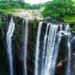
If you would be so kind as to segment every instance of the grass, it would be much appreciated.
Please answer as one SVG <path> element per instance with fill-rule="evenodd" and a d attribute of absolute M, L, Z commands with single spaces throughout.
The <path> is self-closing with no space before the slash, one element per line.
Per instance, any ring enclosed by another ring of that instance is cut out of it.
<path fill-rule="evenodd" d="M 75 22 L 75 15 L 71 15 L 73 16 L 68 16 L 63 18 L 65 23 L 71 23 Z"/>
<path fill-rule="evenodd" d="M 27 6 L 31 6 L 26 3 L 22 3 L 21 1 L 13 1 L 9 2 L 5 1 L 0 1 L 0 11 L 2 12 L 11 14 L 11 12 L 19 11 L 24 10 L 26 10 L 30 8 Z"/>
<path fill-rule="evenodd" d="M 9 9 L 8 10 L 6 9 L 0 9 L 0 11 L 4 13 L 5 14 L 11 14 L 13 12 L 25 10 L 27 9 L 19 8 L 13 8 Z"/>

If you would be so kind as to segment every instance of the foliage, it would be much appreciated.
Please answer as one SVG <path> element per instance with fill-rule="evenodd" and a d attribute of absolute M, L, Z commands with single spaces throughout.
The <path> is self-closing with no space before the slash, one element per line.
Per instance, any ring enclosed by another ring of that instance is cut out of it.
<path fill-rule="evenodd" d="M 71 16 L 67 16 L 63 18 L 64 22 L 71 23 L 75 22 L 75 15 Z"/>
<path fill-rule="evenodd" d="M 0 0 L 0 10 L 6 10 L 17 9 L 15 10 L 20 9 L 39 9 L 45 5 L 43 4 L 37 4 L 31 5 L 28 3 L 22 2 L 22 0 L 10 0 L 4 1 L 6 0 Z"/>
<path fill-rule="evenodd" d="M 47 3 L 43 12 L 43 16 L 46 17 L 51 16 L 49 17 L 53 17 L 59 19 L 63 19 L 63 17 L 68 16 L 75 14 L 74 10 L 75 11 L 74 5 L 73 7 L 73 2 L 70 0 L 54 0 L 52 1 L 51 1 Z"/>
<path fill-rule="evenodd" d="M 39 9 L 45 5 L 42 4 L 35 4 L 30 6 L 32 7 L 29 9 Z"/>
<path fill-rule="evenodd" d="M 19 1 L 14 1 L 8 2 L 10 1 L 7 2 L 5 1 L 1 1 L 0 4 L 0 10 L 6 10 L 17 9 L 15 10 L 20 9 L 29 9 L 30 8 L 30 4 L 21 2 Z"/>

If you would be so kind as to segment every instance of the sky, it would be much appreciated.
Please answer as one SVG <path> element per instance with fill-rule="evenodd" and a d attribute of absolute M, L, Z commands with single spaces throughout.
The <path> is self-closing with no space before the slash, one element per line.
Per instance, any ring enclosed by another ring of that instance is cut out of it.
<path fill-rule="evenodd" d="M 52 1 L 50 0 L 25 0 L 26 3 L 34 4 L 43 3 L 48 1 Z"/>

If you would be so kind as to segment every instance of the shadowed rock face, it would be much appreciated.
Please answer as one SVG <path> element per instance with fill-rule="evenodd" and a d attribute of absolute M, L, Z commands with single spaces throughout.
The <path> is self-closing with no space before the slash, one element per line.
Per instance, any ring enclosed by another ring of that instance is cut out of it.
<path fill-rule="evenodd" d="M 0 74 L 3 75 L 1 74 L 5 75 L 9 75 L 8 61 L 7 58 L 6 45 L 6 35 L 5 37 L 6 33 L 6 23 L 7 25 L 5 18 L 6 18 L 5 15 L 4 16 L 1 12 L 0 15 Z"/>
<path fill-rule="evenodd" d="M 18 17 L 14 17 L 14 21 L 16 26 L 15 31 L 13 38 L 13 46 L 14 50 L 13 48 L 14 52 L 14 61 L 15 71 L 17 75 L 22 75 L 23 74 L 22 63 L 22 49 L 24 40 L 23 39 L 24 28 L 23 19 L 22 19 Z M 37 32 L 38 20 L 35 25 L 34 21 L 32 22 L 33 21 L 29 21 L 29 34 L 30 36 L 28 38 L 28 48 L 27 52 L 28 50 L 27 57 L 27 71 L 28 75 L 33 75 L 34 71 L 34 58 L 35 48 L 36 36 Z"/>
<path fill-rule="evenodd" d="M 47 23 L 49 22 L 55 24 L 64 24 L 64 22 L 60 20 L 54 19 L 56 18 L 47 17 L 47 18 L 43 20 Z"/>
<path fill-rule="evenodd" d="M 72 42 L 72 75 L 75 75 L 75 39 L 73 39 Z"/>
<path fill-rule="evenodd" d="M 62 37 L 62 38 L 59 49 L 58 57 L 56 67 L 56 74 L 54 75 L 65 75 L 65 73 L 67 62 L 67 56 L 66 43 L 66 37 Z"/>

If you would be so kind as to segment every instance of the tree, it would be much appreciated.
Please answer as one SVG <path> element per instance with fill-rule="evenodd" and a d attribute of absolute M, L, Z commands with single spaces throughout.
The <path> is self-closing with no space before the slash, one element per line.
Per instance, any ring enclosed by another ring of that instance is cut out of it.
<path fill-rule="evenodd" d="M 52 1 L 51 1 L 47 3 L 43 12 L 43 16 L 46 17 L 50 16 L 55 18 L 60 19 L 64 17 L 65 16 L 72 15 L 74 12 L 74 8 L 72 0 L 54 0 Z"/>

